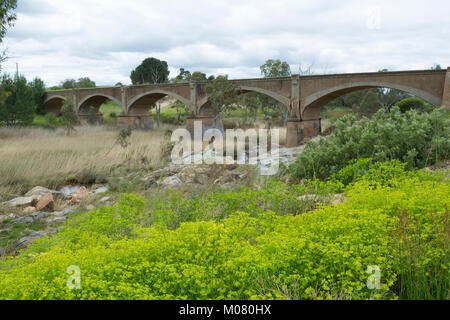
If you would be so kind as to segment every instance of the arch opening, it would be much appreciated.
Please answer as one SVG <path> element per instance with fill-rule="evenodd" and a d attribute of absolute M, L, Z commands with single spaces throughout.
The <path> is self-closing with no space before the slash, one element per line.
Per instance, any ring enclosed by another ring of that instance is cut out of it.
<path fill-rule="evenodd" d="M 108 111 L 112 108 L 114 112 L 121 112 L 121 102 L 113 97 L 107 95 L 97 94 L 92 95 L 88 96 L 81 100 L 79 106 L 78 113 L 81 115 L 87 115 L 91 107 L 93 107 L 96 113 L 103 113 L 101 114 L 109 113 Z M 102 110 L 105 104 L 111 104 L 107 111 Z"/>
<path fill-rule="evenodd" d="M 66 98 L 61 96 L 55 96 L 48 99 L 44 102 L 44 107 L 43 107 L 45 114 L 52 114 L 58 117 L 62 114 L 61 113 L 63 105 L 66 100 Z"/>
<path fill-rule="evenodd" d="M 152 91 L 146 92 L 135 97 L 129 101 L 127 110 L 129 115 L 149 115 L 151 109 L 155 107 L 158 100 L 163 105 L 173 103 L 177 100 L 181 101 L 184 105 L 188 105 L 191 103 L 187 99 L 177 94 L 170 92 L 162 90 L 154 90 Z"/>
<path fill-rule="evenodd" d="M 437 106 L 441 104 L 441 99 L 427 92 L 418 89 L 395 84 L 370 82 L 371 83 L 354 83 L 326 89 L 305 98 L 303 102 L 302 118 L 303 120 L 318 119 L 320 118 L 323 108 L 335 100 L 354 92 L 372 89 L 395 90 L 403 92 L 406 98 L 408 94 L 411 97 L 417 97 L 432 105 Z"/>

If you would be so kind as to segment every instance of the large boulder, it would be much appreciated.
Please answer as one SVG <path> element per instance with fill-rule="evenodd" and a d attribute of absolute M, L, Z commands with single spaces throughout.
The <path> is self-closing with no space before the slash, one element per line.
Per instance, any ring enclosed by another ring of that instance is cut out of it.
<path fill-rule="evenodd" d="M 31 196 L 44 196 L 50 193 L 53 197 L 54 196 L 62 194 L 60 191 L 52 190 L 44 187 L 38 186 L 36 186 L 25 194 L 26 197 Z"/>
<path fill-rule="evenodd" d="M 53 210 L 54 206 L 54 201 L 53 197 L 51 193 L 48 193 L 39 199 L 38 203 L 36 205 L 36 210 L 40 211 L 44 209 L 46 209 Z"/>
<path fill-rule="evenodd" d="M 11 207 L 28 206 L 26 207 L 34 205 L 39 199 L 41 197 L 38 195 L 32 195 L 34 196 L 20 197 L 16 198 L 3 203 Z"/>

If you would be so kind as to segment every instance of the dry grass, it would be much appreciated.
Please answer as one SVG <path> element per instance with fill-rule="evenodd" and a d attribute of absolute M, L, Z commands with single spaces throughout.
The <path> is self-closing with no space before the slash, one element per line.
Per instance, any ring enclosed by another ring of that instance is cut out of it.
<path fill-rule="evenodd" d="M 100 180 L 108 175 L 114 170 L 121 167 L 154 167 L 161 163 L 160 147 L 164 137 L 165 128 L 152 131 L 134 131 L 130 139 L 131 144 L 125 149 L 115 143 L 118 134 L 118 130 L 110 130 L 100 127 L 81 127 L 71 136 L 66 136 L 63 130 L 52 131 L 43 129 L 29 128 L 0 128 L 0 194 L 13 194 L 22 192 L 31 186 L 39 185 L 54 188 L 71 181 Z"/>

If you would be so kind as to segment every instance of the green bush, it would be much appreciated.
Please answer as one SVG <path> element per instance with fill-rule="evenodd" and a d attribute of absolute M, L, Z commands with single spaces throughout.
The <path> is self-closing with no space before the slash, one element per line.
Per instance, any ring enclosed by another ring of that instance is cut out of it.
<path fill-rule="evenodd" d="M 450 287 L 449 268 L 449 226 L 447 205 L 450 188 L 446 174 L 422 172 L 404 173 L 391 180 L 388 186 L 365 179 L 355 182 L 346 193 L 346 204 L 322 206 L 311 212 L 296 215 L 290 214 L 293 208 L 287 199 L 287 205 L 278 206 L 281 200 L 274 199 L 273 188 L 290 198 L 290 187 L 279 183 L 262 190 L 263 194 L 258 200 L 250 200 L 256 195 L 243 196 L 241 202 L 249 202 L 248 213 L 240 211 L 246 203 L 239 203 L 238 195 L 217 194 L 215 205 L 225 201 L 226 205 L 209 221 L 184 222 L 173 230 L 156 221 L 150 224 L 147 218 L 155 213 L 154 209 L 146 209 L 145 199 L 132 195 L 126 195 L 114 207 L 104 207 L 69 220 L 58 234 L 38 240 L 15 258 L 0 261 L 0 298 L 5 299 L 383 299 L 447 299 Z M 78 266 L 81 271 L 81 290 L 70 290 L 67 286 L 69 266 Z M 369 266 L 376 266 L 381 270 L 380 289 L 368 289 L 367 282 L 371 274 L 367 272 Z M 173 202 L 196 210 L 205 202 L 199 201 L 196 206 L 189 200 L 175 197 Z M 380 170 L 380 180 L 388 180 L 381 173 L 389 170 Z M 303 192 L 305 187 L 299 186 L 298 192 Z M 254 208 L 259 201 L 261 206 Z"/>
<path fill-rule="evenodd" d="M 396 103 L 396 107 L 397 105 L 399 107 L 401 112 L 405 112 L 410 110 L 423 111 L 425 107 L 425 103 L 422 99 L 411 97 L 412 98 L 407 98 L 400 101 Z"/>
<path fill-rule="evenodd" d="M 318 141 L 309 141 L 303 153 L 299 155 L 297 161 L 289 167 L 288 172 L 294 179 L 315 178 L 326 179 L 343 168 L 353 159 L 368 158 L 381 162 L 395 159 L 406 163 L 408 169 L 422 168 L 448 158 L 450 153 L 450 121 L 446 115 L 444 108 L 436 109 L 431 113 L 419 114 L 413 110 L 402 114 L 398 107 L 393 107 L 389 114 L 384 114 L 381 110 L 375 114 L 373 119 L 364 118 L 357 120 L 356 116 L 348 115 L 337 121 L 335 130 L 328 138 L 322 138 Z"/>

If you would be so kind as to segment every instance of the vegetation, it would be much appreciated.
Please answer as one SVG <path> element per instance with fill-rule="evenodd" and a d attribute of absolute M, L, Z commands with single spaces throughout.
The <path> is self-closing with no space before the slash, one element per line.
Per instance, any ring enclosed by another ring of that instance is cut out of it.
<path fill-rule="evenodd" d="M 168 82 L 169 71 L 167 62 L 159 60 L 155 58 L 151 57 L 144 60 L 136 69 L 132 71 L 130 77 L 133 84 L 156 83 L 161 83 Z"/>
<path fill-rule="evenodd" d="M 365 117 L 358 121 L 355 115 L 347 115 L 337 121 L 335 130 L 328 138 L 309 142 L 304 152 L 299 155 L 298 160 L 287 169 L 294 179 L 313 178 L 326 179 L 344 167 L 351 159 L 366 158 L 372 158 L 376 161 L 387 161 L 396 159 L 406 163 L 408 169 L 422 168 L 428 165 L 432 165 L 444 159 L 448 159 L 450 152 L 449 125 L 449 119 L 445 117 L 446 110 L 437 109 L 430 113 L 419 114 L 413 110 L 402 114 L 398 107 L 394 107 L 389 114 L 384 114 L 381 110 L 375 114 L 373 120 Z"/>
<path fill-rule="evenodd" d="M 372 176 L 362 177 L 346 190 L 346 203 L 338 205 L 323 205 L 308 213 L 310 206 L 296 199 L 308 191 L 308 186 L 289 186 L 279 182 L 270 182 L 258 191 L 243 187 L 240 191 L 214 193 L 204 198 L 187 199 L 176 193 L 148 201 L 134 195 L 124 195 L 121 201 L 113 207 L 104 207 L 69 220 L 57 235 L 38 240 L 15 258 L 0 262 L 0 296 L 9 299 L 447 299 L 450 281 L 448 272 L 449 250 L 448 212 L 446 208 L 450 188 L 445 174 L 400 171 L 394 178 L 385 174 L 385 170 L 375 170 Z M 70 290 L 67 286 L 67 268 L 74 265 L 81 269 L 81 290 Z M 379 289 L 371 289 L 366 285 L 372 274 L 367 272 L 370 266 L 376 266 L 381 272 Z M 333 190 L 334 183 L 316 183 L 320 190 Z M 381 167 L 391 168 L 389 162 Z"/>
<path fill-rule="evenodd" d="M 79 123 L 79 119 L 72 100 L 70 99 L 66 99 L 62 108 L 61 113 L 62 120 L 65 126 L 67 131 L 67 135 L 70 135 L 73 130 L 75 130 L 75 126 Z"/>
<path fill-rule="evenodd" d="M 132 170 L 138 168 L 142 171 L 161 165 L 159 151 L 159 146 L 163 138 L 163 129 L 150 132 L 135 131 L 129 140 L 131 144 L 126 150 L 115 144 L 118 132 L 99 127 L 83 127 L 82 131 L 78 130 L 69 137 L 65 135 L 65 129 L 47 130 L 40 128 L 0 128 L 0 192 L 1 196 L 19 194 L 27 191 L 37 185 L 42 185 L 52 188 L 57 188 L 66 183 L 100 183 L 110 176 L 114 176 L 114 171 L 123 168 Z"/>
<path fill-rule="evenodd" d="M 67 79 L 61 82 L 59 86 L 54 87 L 50 88 L 53 90 L 64 89 L 74 89 L 91 88 L 95 88 L 96 86 L 95 82 L 89 79 L 91 78 L 87 77 L 84 77 L 77 80 L 73 79 Z"/>
<path fill-rule="evenodd" d="M 42 80 L 36 78 L 33 82 L 28 83 L 25 77 L 17 74 L 13 79 L 8 75 L 3 75 L 1 82 L 2 91 L 6 93 L 6 98 L 0 105 L 0 125 L 5 125 L 10 126 L 15 125 L 19 126 L 30 125 L 33 121 L 35 110 L 41 110 L 42 106 L 42 101 L 44 89 Z"/>

